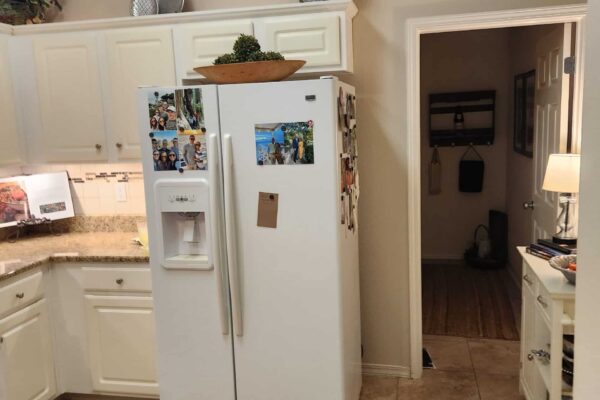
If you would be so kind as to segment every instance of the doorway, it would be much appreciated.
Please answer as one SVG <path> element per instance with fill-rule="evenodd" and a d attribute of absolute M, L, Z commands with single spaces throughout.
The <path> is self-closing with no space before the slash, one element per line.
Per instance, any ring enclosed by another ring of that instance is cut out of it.
<path fill-rule="evenodd" d="M 422 228 L 421 207 L 422 197 L 421 186 L 424 161 L 420 151 L 422 142 L 421 129 L 423 118 L 421 104 L 421 46 L 423 35 L 447 32 L 457 32 L 483 29 L 504 28 L 554 24 L 575 23 L 574 31 L 577 38 L 581 38 L 584 27 L 585 6 L 564 6 L 538 9 L 462 15 L 455 16 L 415 19 L 408 22 L 407 47 L 408 121 L 407 119 L 409 156 L 409 189 L 408 193 L 409 215 L 409 266 L 411 353 L 411 378 L 421 378 L 423 364 L 422 351 L 423 336 L 422 315 L 422 245 L 421 236 Z M 581 119 L 582 76 L 581 63 L 577 61 L 573 89 L 572 120 L 573 133 L 580 133 Z M 576 60 L 582 60 L 583 43 L 581 39 L 575 43 L 574 52 Z M 576 151 L 579 147 L 579 135 L 574 135 L 572 149 Z"/>

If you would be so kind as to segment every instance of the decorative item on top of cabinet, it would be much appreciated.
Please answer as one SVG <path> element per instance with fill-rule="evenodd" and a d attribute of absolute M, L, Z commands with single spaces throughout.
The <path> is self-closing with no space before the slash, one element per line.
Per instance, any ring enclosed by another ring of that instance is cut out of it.
<path fill-rule="evenodd" d="M 158 4 L 159 12 L 160 14 L 177 13 L 181 12 L 183 9 L 184 4 L 184 0 L 158 0 Z"/>
<path fill-rule="evenodd" d="M 158 14 L 159 8 L 158 0 L 131 0 L 131 7 L 130 11 L 132 16 L 138 16 Z"/>
<path fill-rule="evenodd" d="M 294 73 L 304 65 L 306 61 L 300 60 L 285 60 L 283 56 L 279 53 L 270 51 L 266 52 L 261 51 L 261 47 L 257 39 L 250 35 L 241 34 L 233 45 L 233 53 L 224 54 L 216 58 L 213 66 L 199 67 L 194 70 L 203 75 L 213 82 L 218 84 L 264 82 L 277 81 L 287 78 Z"/>
<path fill-rule="evenodd" d="M 3 1 L 0 5 L 0 23 L 4 23 L 14 25 L 33 24 L 37 24 L 45 22 L 48 16 L 48 12 L 52 13 L 54 11 L 62 11 L 62 4 L 57 0 L 23 0 L 19 1 L 13 0 Z"/>

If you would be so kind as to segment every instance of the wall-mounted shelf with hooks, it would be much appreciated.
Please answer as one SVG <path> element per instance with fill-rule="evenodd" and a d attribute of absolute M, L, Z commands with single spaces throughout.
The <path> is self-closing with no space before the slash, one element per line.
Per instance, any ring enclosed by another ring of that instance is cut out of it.
<path fill-rule="evenodd" d="M 494 141 L 495 128 L 495 91 L 478 91 L 474 92 L 441 93 L 429 95 L 429 143 L 430 147 L 441 146 L 491 145 Z"/>

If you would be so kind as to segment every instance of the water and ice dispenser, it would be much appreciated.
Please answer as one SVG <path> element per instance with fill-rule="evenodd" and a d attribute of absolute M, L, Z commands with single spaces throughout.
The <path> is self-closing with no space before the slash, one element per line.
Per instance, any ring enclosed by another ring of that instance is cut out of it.
<path fill-rule="evenodd" d="M 159 179 L 154 184 L 157 218 L 159 229 L 162 233 L 159 237 L 160 241 L 160 253 L 161 265 L 168 269 L 200 269 L 204 270 L 213 268 L 211 253 L 209 199 L 209 185 L 207 179 L 191 179 Z"/>

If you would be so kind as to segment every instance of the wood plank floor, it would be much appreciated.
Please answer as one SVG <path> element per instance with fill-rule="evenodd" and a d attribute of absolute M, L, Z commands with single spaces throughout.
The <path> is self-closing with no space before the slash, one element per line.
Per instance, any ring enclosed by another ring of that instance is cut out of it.
<path fill-rule="evenodd" d="M 460 263 L 434 264 L 424 263 L 422 267 L 423 334 L 457 336 L 471 338 L 484 338 L 514 340 L 519 340 L 520 322 L 520 293 L 506 269 L 496 270 L 478 270 Z"/>

